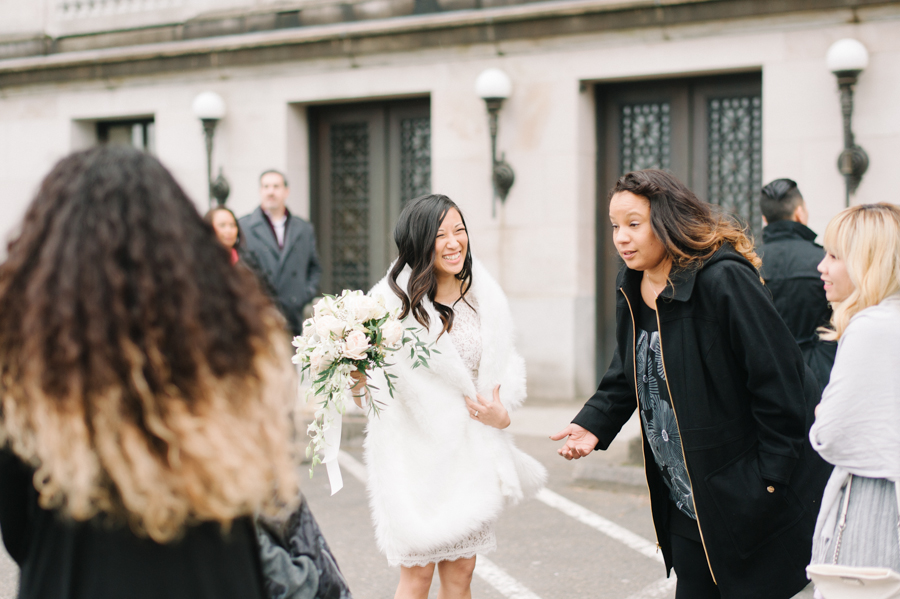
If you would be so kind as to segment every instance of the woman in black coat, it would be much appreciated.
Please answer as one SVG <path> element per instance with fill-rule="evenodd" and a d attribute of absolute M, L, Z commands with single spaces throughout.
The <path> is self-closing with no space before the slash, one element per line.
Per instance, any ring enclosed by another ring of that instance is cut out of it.
<path fill-rule="evenodd" d="M 637 407 L 641 415 L 645 465 L 655 528 L 667 567 L 678 574 L 677 599 L 792 597 L 808 583 L 805 572 L 818 505 L 830 469 L 811 449 L 806 439 L 819 389 L 792 336 L 778 314 L 758 275 L 759 261 L 746 234 L 699 199 L 670 173 L 647 169 L 622 176 L 610 194 L 610 217 L 615 245 L 625 264 L 618 278 L 616 353 L 597 391 L 568 427 L 553 437 L 568 440 L 558 452 L 569 460 L 584 457 L 595 449 L 606 449 Z"/>

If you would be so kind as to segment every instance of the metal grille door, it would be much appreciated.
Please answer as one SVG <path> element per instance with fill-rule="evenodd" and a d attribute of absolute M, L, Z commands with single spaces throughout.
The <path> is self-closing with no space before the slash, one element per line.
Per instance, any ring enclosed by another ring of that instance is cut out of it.
<path fill-rule="evenodd" d="M 370 194 L 369 177 L 370 168 L 369 157 L 369 122 L 331 124 L 329 137 L 331 160 L 331 216 L 332 230 L 326 239 L 331 245 L 331 281 L 334 289 L 361 289 L 368 284 L 370 246 L 369 241 L 369 225 Z"/>
<path fill-rule="evenodd" d="M 395 253 L 392 231 L 403 205 L 410 199 L 430 192 L 431 182 L 430 113 L 428 99 L 319 107 L 310 109 L 312 155 L 314 159 L 312 189 L 312 213 L 323 265 L 322 292 L 337 293 L 344 289 L 368 289 L 383 277 Z"/>
<path fill-rule="evenodd" d="M 615 281 L 621 263 L 612 242 L 608 217 L 607 194 L 619 176 L 633 170 L 655 168 L 670 171 L 689 186 L 700 199 L 716 204 L 733 215 L 758 239 L 762 227 L 758 196 L 762 183 L 762 123 L 761 78 L 760 74 L 751 74 L 602 85 L 596 86 L 598 135 L 597 259 L 597 341 L 596 348 L 598 377 L 604 373 L 611 359 L 614 345 Z"/>
<path fill-rule="evenodd" d="M 736 216 L 758 236 L 761 232 L 761 215 L 758 198 L 762 182 L 762 115 L 760 95 L 712 98 L 707 101 L 708 130 L 707 135 L 708 157 L 708 201 L 719 205 Z"/>

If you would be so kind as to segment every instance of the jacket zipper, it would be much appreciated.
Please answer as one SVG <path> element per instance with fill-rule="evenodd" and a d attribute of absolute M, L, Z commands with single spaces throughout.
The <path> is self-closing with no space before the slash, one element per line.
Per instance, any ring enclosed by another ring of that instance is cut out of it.
<path fill-rule="evenodd" d="M 636 374 L 636 347 L 633 347 L 632 353 L 634 378 L 635 392 L 639 421 L 641 408 L 639 400 L 638 384 Z M 645 467 L 645 481 L 648 491 L 648 495 L 651 492 L 646 472 L 647 464 L 647 460 L 644 448 L 644 434 L 643 425 L 641 421 L 641 429 L 642 441 L 641 445 L 642 457 Z M 630 301 L 622 288 L 620 288 L 628 306 L 631 315 L 633 334 L 633 341 L 636 345 L 636 329 L 634 313 Z M 654 532 L 657 532 L 652 506 L 651 507 L 651 520 L 654 526 Z M 661 547 L 658 537 L 657 538 L 657 552 Z"/>
<path fill-rule="evenodd" d="M 717 585 L 717 583 L 709 558 L 702 530 L 699 519 L 699 514 L 697 510 L 693 492 L 694 486 L 687 464 L 682 441 L 681 446 L 681 450 L 686 472 L 692 489 L 692 502 L 694 505 L 694 512 L 698 526 L 698 530 L 701 537 L 701 543 L 703 547 L 709 570 L 714 583 Z M 676 422 L 679 429 L 679 435 L 683 442 L 683 439 L 680 434 L 681 428 L 679 423 L 675 406 L 675 401 L 669 385 L 669 378 L 666 370 L 661 327 L 658 310 L 656 310 L 656 316 L 660 346 L 660 353 L 663 366 L 663 371 L 666 378 L 666 385 Z M 632 312 L 632 319 L 634 324 L 634 317 Z M 636 380 L 636 370 L 635 372 L 635 382 Z"/>
<path fill-rule="evenodd" d="M 626 301 L 631 315 L 633 334 L 633 341 L 635 345 L 632 351 L 634 379 L 637 405 L 639 414 L 641 410 L 637 385 L 636 356 L 636 321 L 633 309 L 629 299 L 623 288 L 619 289 Z M 669 385 L 669 381 L 665 366 L 665 361 L 663 352 L 661 330 L 658 312 L 657 312 L 657 324 L 660 341 L 660 350 L 667 389 L 676 421 L 676 425 L 680 428 L 674 403 Z M 708 555 L 695 503 L 694 504 L 695 516 L 697 516 L 698 530 L 700 532 L 701 540 L 710 573 L 713 580 L 717 586 L 717 583 Z M 682 445 L 681 449 L 683 459 L 685 463 L 685 470 L 691 483 L 692 493 L 692 503 L 693 501 L 693 484 L 687 467 L 686 458 Z M 644 445 L 642 441 L 641 447 L 643 458 L 645 462 L 645 481 L 646 479 L 646 456 L 644 450 Z M 651 518 L 654 524 L 654 530 L 656 530 L 655 519 L 653 516 L 653 511 L 651 508 Z M 644 431 L 642 422 L 641 425 L 641 433 L 643 438 Z M 649 493 L 649 481 L 646 481 Z M 657 540 L 657 547 L 661 546 Z"/>

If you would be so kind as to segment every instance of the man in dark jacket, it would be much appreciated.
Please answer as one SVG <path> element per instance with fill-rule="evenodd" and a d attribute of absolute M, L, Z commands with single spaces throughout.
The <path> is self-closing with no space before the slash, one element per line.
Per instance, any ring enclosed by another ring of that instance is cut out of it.
<path fill-rule="evenodd" d="M 808 215 L 805 203 L 796 183 L 789 179 L 776 179 L 761 190 L 760 205 L 767 224 L 763 232 L 763 244 L 757 251 L 763 261 L 761 273 L 772 295 L 777 310 L 800 346 L 805 361 L 813 371 L 822 389 L 827 385 L 836 352 L 836 343 L 819 340 L 816 328 L 829 323 L 831 312 L 817 266 L 824 256 L 824 249 L 815 243 L 816 233 L 807 227 Z"/>
<path fill-rule="evenodd" d="M 240 226 L 245 235 L 246 246 L 255 254 L 263 271 L 275 290 L 279 307 L 286 319 L 290 331 L 296 336 L 302 332 L 303 308 L 317 293 L 322 270 L 317 256 L 314 230 L 310 223 L 290 213 L 286 206 L 289 189 L 285 176 L 277 170 L 266 170 L 260 177 L 260 207 L 240 219 Z"/>

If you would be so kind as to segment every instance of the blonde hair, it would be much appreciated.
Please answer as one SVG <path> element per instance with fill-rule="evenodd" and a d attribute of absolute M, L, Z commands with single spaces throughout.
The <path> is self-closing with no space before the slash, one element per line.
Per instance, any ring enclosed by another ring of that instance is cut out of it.
<path fill-rule="evenodd" d="M 820 337 L 827 340 L 836 340 L 840 338 L 854 315 L 867 308 L 876 305 L 889 296 L 900 291 L 900 207 L 887 203 L 878 203 L 855 206 L 844 210 L 834 217 L 828 225 L 824 235 L 824 246 L 826 251 L 844 262 L 854 289 L 846 299 L 833 303 L 833 312 L 830 328 L 820 328 Z"/>
<path fill-rule="evenodd" d="M 190 398 L 174 386 L 153 393 L 142 371 L 153 362 L 134 346 L 128 347 L 126 360 L 131 364 L 130 381 L 123 387 L 113 386 L 85 397 L 76 390 L 66 397 L 50 396 L 34 378 L 35 370 L 26 366 L 23 378 L 4 386 L 1 402 L 3 415 L 0 443 L 9 442 L 15 454 L 36 468 L 33 480 L 42 508 L 58 509 L 75 520 L 86 520 L 101 513 L 126 519 L 135 532 L 163 543 L 179 536 L 186 525 L 202 521 L 216 521 L 228 526 L 235 518 L 257 512 L 275 515 L 298 500 L 297 463 L 291 424 L 296 386 L 288 348 L 280 330 L 273 330 L 271 347 L 258 349 L 253 366 L 258 376 L 216 377 L 204 366 Z M 129 413 L 136 400 L 140 405 L 142 424 Z"/>

